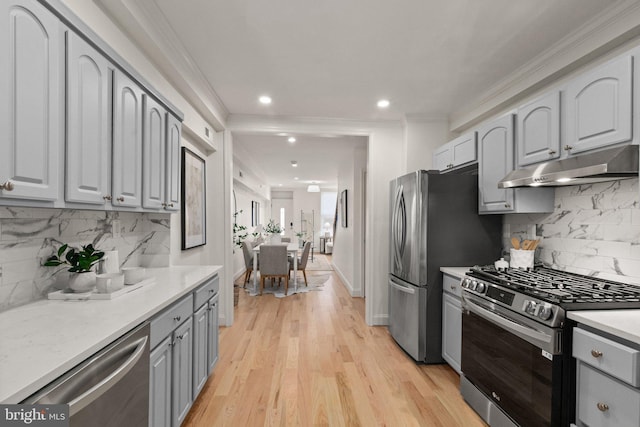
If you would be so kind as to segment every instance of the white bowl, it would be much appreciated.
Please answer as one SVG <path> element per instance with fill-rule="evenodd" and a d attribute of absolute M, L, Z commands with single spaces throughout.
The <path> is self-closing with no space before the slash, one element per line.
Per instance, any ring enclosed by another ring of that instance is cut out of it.
<path fill-rule="evenodd" d="M 124 274 L 120 273 L 108 273 L 106 274 L 101 274 L 96 276 L 96 287 L 98 292 L 103 293 L 111 293 L 123 288 L 124 286 Z"/>
<path fill-rule="evenodd" d="M 141 267 L 126 267 L 121 269 L 124 274 L 124 281 L 125 285 L 131 285 L 137 283 L 141 281 L 145 278 L 146 270 Z"/>

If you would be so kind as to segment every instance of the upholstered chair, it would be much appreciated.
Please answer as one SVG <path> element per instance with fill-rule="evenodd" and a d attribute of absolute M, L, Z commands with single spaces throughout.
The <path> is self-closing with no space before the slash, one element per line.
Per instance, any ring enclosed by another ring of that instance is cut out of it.
<path fill-rule="evenodd" d="M 264 287 L 264 282 L 266 278 L 276 279 L 284 279 L 285 283 L 285 296 L 288 292 L 289 274 L 289 264 L 287 256 L 287 247 L 284 245 L 262 245 L 260 248 L 260 294 L 262 294 Z"/>
<path fill-rule="evenodd" d="M 242 247 L 245 265 L 246 270 L 243 283 L 243 289 L 249 281 L 251 274 L 253 270 L 253 256 L 254 258 L 253 248 L 252 244 L 246 241 L 242 241 Z"/>
<path fill-rule="evenodd" d="M 302 270 L 305 282 L 305 286 L 308 286 L 306 274 L 306 267 L 309 256 L 311 246 L 311 242 L 309 241 L 304 244 L 301 256 L 298 260 L 297 266 L 297 270 Z M 291 269 L 293 269 L 293 263 L 291 260 L 290 265 Z"/>

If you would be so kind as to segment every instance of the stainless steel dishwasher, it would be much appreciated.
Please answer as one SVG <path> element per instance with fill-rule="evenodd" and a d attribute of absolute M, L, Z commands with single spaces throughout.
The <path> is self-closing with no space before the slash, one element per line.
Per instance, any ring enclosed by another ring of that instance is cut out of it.
<path fill-rule="evenodd" d="M 102 427 L 113 426 L 148 426 L 149 405 L 149 324 L 146 322 L 109 345 L 24 401 L 23 403 L 40 404 L 69 404 L 70 427 L 98 426 Z"/>

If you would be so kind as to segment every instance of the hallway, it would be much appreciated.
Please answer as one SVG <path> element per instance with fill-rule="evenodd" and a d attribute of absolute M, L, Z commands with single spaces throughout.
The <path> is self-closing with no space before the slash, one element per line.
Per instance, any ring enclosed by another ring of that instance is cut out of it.
<path fill-rule="evenodd" d="M 251 298 L 241 288 L 233 327 L 220 329 L 220 359 L 212 375 L 183 425 L 188 426 L 361 426 L 479 426 L 484 425 L 471 409 L 464 403 L 458 391 L 458 375 L 446 365 L 416 365 L 394 342 L 384 327 L 368 327 L 364 321 L 364 299 L 350 297 L 333 271 L 322 291 L 304 293 L 282 298 L 266 295 Z M 309 271 L 308 275 L 326 274 L 328 271 Z"/>

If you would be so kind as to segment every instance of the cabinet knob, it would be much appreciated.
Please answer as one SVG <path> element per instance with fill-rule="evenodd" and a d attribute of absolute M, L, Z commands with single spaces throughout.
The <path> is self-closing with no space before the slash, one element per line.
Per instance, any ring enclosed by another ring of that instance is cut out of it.
<path fill-rule="evenodd" d="M 181 316 L 178 316 L 174 317 L 174 320 L 179 322 L 181 320 Z"/>
<path fill-rule="evenodd" d="M 174 205 L 175 204 L 171 203 L 167 205 L 170 207 L 174 207 Z"/>
<path fill-rule="evenodd" d="M 599 358 L 604 354 L 600 351 L 591 349 L 591 355 L 595 358 Z"/>
<path fill-rule="evenodd" d="M 182 335 L 178 335 L 177 338 L 181 340 L 183 339 L 183 335 L 181 334 Z"/>
<path fill-rule="evenodd" d="M 9 180 L 8 179 L 5 183 L 1 184 L 0 185 L 0 190 L 8 191 L 12 191 L 14 188 L 14 184 Z"/>
<path fill-rule="evenodd" d="M 209 293 L 213 293 L 216 291 L 212 289 L 211 290 L 210 288 Z"/>
<path fill-rule="evenodd" d="M 103 196 L 103 199 L 107 201 L 111 201 L 112 200 L 112 196 L 110 195 L 107 195 Z"/>
<path fill-rule="evenodd" d="M 609 410 L 609 406 L 606 403 L 598 402 L 596 406 L 601 412 L 605 412 Z"/>
<path fill-rule="evenodd" d="M 564 148 L 564 150 L 569 151 L 574 147 L 568 146 L 570 145 L 566 145 L 562 148 Z"/>
<path fill-rule="evenodd" d="M 175 345 L 175 341 L 174 343 L 173 341 L 168 344 L 169 347 L 173 347 Z"/>
<path fill-rule="evenodd" d="M 511 208 L 511 205 L 509 203 L 505 203 L 504 207 L 507 208 Z"/>
<path fill-rule="evenodd" d="M 553 155 L 557 153 L 556 152 L 555 150 L 549 150 L 548 153 L 549 155 Z"/>
<path fill-rule="evenodd" d="M 208 306 L 207 311 L 211 311 L 212 309 L 213 308 L 209 307 Z"/>
<path fill-rule="evenodd" d="M 123 196 L 121 196 L 116 199 L 116 200 L 120 202 L 124 202 L 124 200 L 125 200 Z"/>
<path fill-rule="evenodd" d="M 450 286 L 451 290 L 454 291 L 456 290 L 456 286 L 452 286 L 454 285 Z"/>

